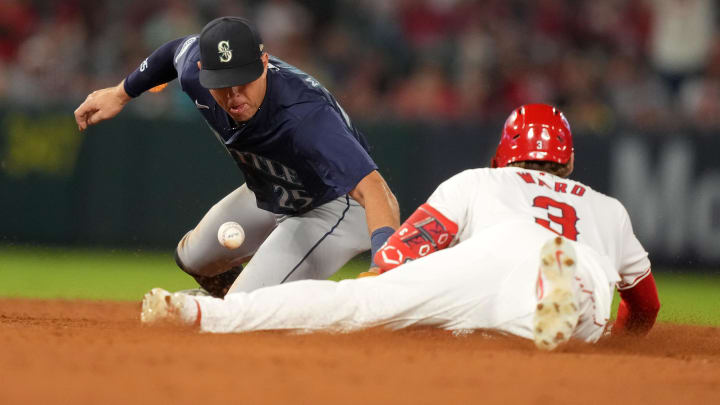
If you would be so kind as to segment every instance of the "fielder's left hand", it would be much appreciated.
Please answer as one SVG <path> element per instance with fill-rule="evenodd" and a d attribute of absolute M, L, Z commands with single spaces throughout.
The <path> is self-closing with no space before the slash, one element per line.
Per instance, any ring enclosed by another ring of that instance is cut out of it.
<path fill-rule="evenodd" d="M 112 118 L 118 114 L 124 107 L 124 105 L 132 98 L 124 91 L 124 84 L 121 82 L 118 86 L 112 87 L 95 91 L 88 95 L 85 101 L 75 110 L 74 115 L 80 131 L 84 130 L 91 125 L 96 124 L 104 120 Z"/>

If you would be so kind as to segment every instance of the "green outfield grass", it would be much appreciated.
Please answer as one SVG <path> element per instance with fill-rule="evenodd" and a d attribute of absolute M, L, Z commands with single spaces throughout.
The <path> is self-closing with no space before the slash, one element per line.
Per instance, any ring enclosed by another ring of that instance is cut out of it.
<path fill-rule="evenodd" d="M 171 252 L 133 251 L 108 251 L 50 248 L 0 247 L 0 297 L 44 298 L 139 301 L 144 293 L 154 287 L 162 287 L 171 291 L 196 287 L 193 279 L 176 268 Z M 666 322 L 720 326 L 720 273 L 702 274 L 656 269 L 655 274 L 662 303 L 659 320 Z M 331 278 L 337 280 L 353 277 L 367 267 L 364 261 L 352 261 Z M 617 307 L 616 298 L 613 313 Z"/>
<path fill-rule="evenodd" d="M 0 247 L 0 297 L 53 298 L 132 301 L 141 299 L 144 293 L 155 287 L 162 287 L 170 291 L 198 287 L 193 279 L 178 269 L 171 252 L 141 251 L 112 251 L 50 248 Z M 364 265 L 358 262 L 352 262 L 332 277 L 336 280 L 353 277 L 364 269 Z"/>

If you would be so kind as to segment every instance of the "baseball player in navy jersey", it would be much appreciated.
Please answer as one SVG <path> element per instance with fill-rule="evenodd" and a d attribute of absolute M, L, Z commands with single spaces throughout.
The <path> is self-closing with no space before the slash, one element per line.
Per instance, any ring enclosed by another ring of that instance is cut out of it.
<path fill-rule="evenodd" d="M 379 275 L 340 282 L 308 280 L 226 296 L 225 300 L 197 297 L 155 289 L 144 296 L 141 320 L 146 323 L 170 320 L 213 332 L 239 332 L 272 329 L 350 331 L 379 325 L 393 329 L 423 324 L 456 331 L 491 329 L 533 340 L 539 349 L 551 350 L 573 338 L 595 343 L 607 330 L 614 288 L 620 290 L 621 301 L 613 333 L 646 334 L 654 324 L 660 305 L 647 254 L 633 233 L 628 215 L 620 202 L 568 178 L 574 167 L 573 141 L 569 125 L 560 111 L 548 105 L 536 104 L 519 107 L 508 118 L 491 167 L 464 171 L 443 182 L 423 205 L 410 216 L 375 255 Z"/>
<path fill-rule="evenodd" d="M 222 17 L 209 22 L 199 35 L 192 35 L 166 43 L 156 50 L 117 86 L 92 92 L 74 113 L 80 130 L 117 115 L 131 99 L 154 87 L 176 79 L 245 175 L 245 183 L 213 206 L 194 228 L 181 239 L 176 250 L 176 263 L 214 297 L 223 297 L 228 291 L 247 292 L 263 287 L 300 279 L 326 279 L 354 256 L 369 249 L 374 254 L 399 225 L 398 203 L 369 155 L 366 141 L 331 94 L 312 77 L 266 52 L 257 31 L 249 21 L 237 17 Z M 240 248 L 229 249 L 219 244 L 217 236 L 219 227 L 230 220 L 243 226 L 246 237 Z"/>

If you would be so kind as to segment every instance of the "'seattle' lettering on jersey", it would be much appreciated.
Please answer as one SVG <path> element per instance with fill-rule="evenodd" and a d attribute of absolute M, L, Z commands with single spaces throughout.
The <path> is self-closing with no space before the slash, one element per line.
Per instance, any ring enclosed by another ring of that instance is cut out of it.
<path fill-rule="evenodd" d="M 207 89 L 200 85 L 198 62 L 200 58 L 197 34 L 169 42 L 161 47 L 150 56 L 143 72 L 136 70 L 126 80 L 125 88 L 129 95 L 136 96 L 151 86 L 178 78 L 182 89 L 190 98 L 218 138 L 226 147 L 242 171 L 248 186 L 256 195 L 258 207 L 275 213 L 295 215 L 306 212 L 349 192 L 367 175 L 378 168 L 369 155 L 367 141 L 353 126 L 348 117 L 331 94 L 312 77 L 272 55 L 268 66 L 266 95 L 257 113 L 246 123 L 238 124 L 217 104 Z"/>

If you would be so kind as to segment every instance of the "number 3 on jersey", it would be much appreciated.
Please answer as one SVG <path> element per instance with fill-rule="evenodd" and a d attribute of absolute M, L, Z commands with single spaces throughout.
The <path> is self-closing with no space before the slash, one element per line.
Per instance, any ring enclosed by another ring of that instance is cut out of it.
<path fill-rule="evenodd" d="M 556 201 L 546 196 L 538 196 L 533 201 L 533 206 L 547 210 L 547 219 L 535 217 L 535 222 L 552 231 L 576 242 L 578 233 L 576 226 L 578 219 L 575 208 L 568 204 Z M 557 216 L 550 213 L 550 208 L 560 211 L 561 215 Z M 559 232 L 551 226 L 551 222 L 560 226 L 562 230 Z"/>

